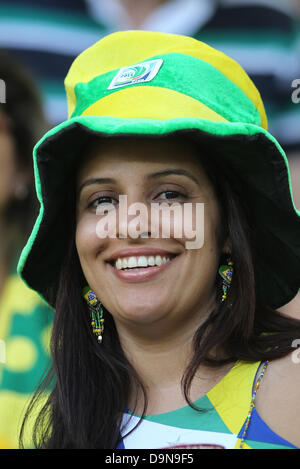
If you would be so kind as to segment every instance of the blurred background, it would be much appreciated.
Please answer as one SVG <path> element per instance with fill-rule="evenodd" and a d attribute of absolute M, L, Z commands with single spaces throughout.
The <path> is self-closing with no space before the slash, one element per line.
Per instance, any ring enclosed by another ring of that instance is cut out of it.
<path fill-rule="evenodd" d="M 31 149 L 46 130 L 68 118 L 64 89 L 64 79 L 72 62 L 77 55 L 105 35 L 118 30 L 136 29 L 153 30 L 192 36 L 224 52 L 239 62 L 250 76 L 260 91 L 267 111 L 270 132 L 276 137 L 287 153 L 290 165 L 295 205 L 300 210 L 300 104 L 292 101 L 293 81 L 300 78 L 300 0 L 66 0 L 0 0 L 0 77 L 6 84 L 6 100 L 0 104 L 0 342 L 0 448 L 18 448 L 18 430 L 25 407 L 49 361 L 49 341 L 53 312 L 16 277 L 16 262 L 30 232 L 38 209 L 35 201 Z M 300 318 L 300 296 L 281 309 L 286 313 Z"/>

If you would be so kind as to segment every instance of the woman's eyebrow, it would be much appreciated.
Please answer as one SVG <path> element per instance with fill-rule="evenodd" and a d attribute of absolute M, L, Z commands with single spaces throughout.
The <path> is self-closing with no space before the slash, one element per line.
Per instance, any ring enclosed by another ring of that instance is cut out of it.
<path fill-rule="evenodd" d="M 194 181 L 196 184 L 200 186 L 200 183 L 198 179 L 191 173 L 183 169 L 167 169 L 165 170 L 159 171 L 145 176 L 146 179 L 153 179 L 158 178 L 162 176 L 175 175 L 182 175 L 187 177 Z"/>
<path fill-rule="evenodd" d="M 193 174 L 183 169 L 168 169 L 164 170 L 149 174 L 144 177 L 147 179 L 153 179 L 158 178 L 163 176 L 174 175 L 182 175 L 187 177 L 193 180 L 196 184 L 200 185 L 199 181 L 198 181 Z M 78 195 L 79 195 L 83 188 L 89 185 L 96 184 L 112 183 L 116 183 L 117 182 L 114 178 L 92 178 L 88 179 L 81 184 L 78 189 L 77 194 Z"/>
<path fill-rule="evenodd" d="M 90 178 L 83 182 L 79 187 L 77 191 L 77 195 L 78 197 L 83 188 L 89 185 L 96 184 L 112 183 L 116 183 L 116 180 L 112 178 Z"/>

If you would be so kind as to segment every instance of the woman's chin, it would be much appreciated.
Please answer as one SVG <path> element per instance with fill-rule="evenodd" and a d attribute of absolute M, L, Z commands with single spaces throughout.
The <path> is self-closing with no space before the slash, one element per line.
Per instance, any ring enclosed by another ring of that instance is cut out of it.
<path fill-rule="evenodd" d="M 135 302 L 125 302 L 123 298 L 122 303 L 118 305 L 118 312 L 115 316 L 115 319 L 119 318 L 128 323 L 144 325 L 154 323 L 164 318 L 168 313 L 169 309 L 164 302 L 154 301 L 151 303 L 145 301 Z"/>

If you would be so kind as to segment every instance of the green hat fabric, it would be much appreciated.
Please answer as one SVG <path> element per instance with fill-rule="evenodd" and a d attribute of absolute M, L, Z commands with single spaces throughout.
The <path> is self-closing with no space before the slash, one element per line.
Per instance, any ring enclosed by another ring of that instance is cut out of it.
<path fill-rule="evenodd" d="M 68 119 L 48 132 L 35 146 L 33 154 L 37 195 L 40 203 L 40 211 L 29 239 L 21 255 L 18 266 L 18 272 L 25 282 L 47 300 L 49 287 L 57 288 L 63 256 L 68 244 L 67 195 L 70 181 L 74 179 L 76 166 L 83 154 L 83 149 L 92 136 L 149 136 L 160 137 L 181 134 L 190 135 L 221 165 L 232 173 L 235 183 L 235 188 L 247 209 L 252 235 L 257 299 L 265 304 L 277 308 L 287 303 L 297 294 L 300 286 L 300 214 L 294 205 L 287 159 L 283 150 L 267 129 L 267 120 L 260 94 L 244 70 L 229 57 L 205 44 L 190 37 L 147 31 L 123 31 L 106 36 L 75 59 L 65 80 L 68 105 Z"/>

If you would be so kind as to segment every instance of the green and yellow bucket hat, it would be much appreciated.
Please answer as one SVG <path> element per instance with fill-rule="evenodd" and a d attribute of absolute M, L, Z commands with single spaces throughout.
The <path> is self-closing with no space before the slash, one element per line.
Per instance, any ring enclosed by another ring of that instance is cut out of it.
<path fill-rule="evenodd" d="M 68 182 L 74 175 L 74 168 L 91 136 L 149 136 L 162 137 L 180 133 L 190 134 L 205 148 L 207 153 L 229 169 L 235 178 L 237 191 L 247 207 L 252 234 L 257 298 L 264 303 L 276 308 L 288 302 L 297 294 L 300 284 L 300 214 L 294 206 L 287 160 L 284 152 L 277 141 L 267 130 L 267 120 L 260 94 L 246 73 L 234 60 L 204 43 L 189 37 L 164 33 L 139 31 L 125 31 L 108 35 L 79 55 L 72 64 L 65 81 L 68 106 L 68 119 L 48 132 L 35 146 L 33 155 L 37 195 L 40 203 L 40 211 L 28 241 L 19 260 L 18 273 L 28 285 L 46 299 L 48 288 L 57 286 L 63 256 L 68 242 L 65 213 Z"/>

